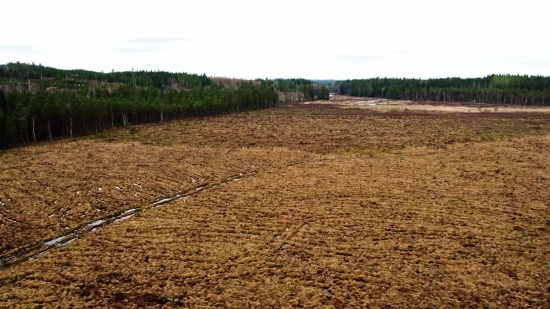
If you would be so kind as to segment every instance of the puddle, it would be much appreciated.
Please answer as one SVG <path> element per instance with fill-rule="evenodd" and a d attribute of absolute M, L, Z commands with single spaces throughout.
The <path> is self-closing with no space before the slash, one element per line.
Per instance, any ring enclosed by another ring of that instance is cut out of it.
<path fill-rule="evenodd" d="M 279 240 L 281 236 L 279 235 L 278 235 L 274 237 L 274 241 L 275 241 Z"/>
<path fill-rule="evenodd" d="M 123 191 L 119 186 L 115 186 L 115 188 L 119 191 Z"/>
<path fill-rule="evenodd" d="M 120 218 L 113 221 L 115 223 L 125 220 L 126 220 L 134 216 L 136 214 L 130 214 L 132 215 L 125 216 Z"/>
<path fill-rule="evenodd" d="M 328 297 L 331 297 L 332 296 L 329 290 L 325 288 L 323 290 L 324 294 Z"/>
<path fill-rule="evenodd" d="M 123 212 L 123 214 L 126 214 L 131 212 L 135 212 L 138 208 L 132 208 L 134 209 L 125 210 L 127 211 Z"/>
<path fill-rule="evenodd" d="M 50 250 L 46 250 L 44 251 L 43 251 L 29 258 L 29 260 L 32 260 L 42 255 L 43 255 L 49 251 Z"/>
<path fill-rule="evenodd" d="M 44 243 L 44 245 L 50 246 L 54 245 L 57 246 L 59 242 L 61 242 L 64 238 L 65 240 L 66 236 L 62 236 L 51 240 Z"/>
<path fill-rule="evenodd" d="M 153 203 L 153 205 L 156 205 L 154 206 L 161 204 L 171 201 L 174 198 L 169 197 L 171 198 L 168 198 L 162 199 L 158 201 Z"/>
<path fill-rule="evenodd" d="M 65 246 L 78 239 L 78 237 L 76 237 L 66 242 L 59 245 L 60 246 Z"/>
<path fill-rule="evenodd" d="M 285 243 L 285 244 L 282 245 L 281 248 L 284 249 L 288 247 L 289 245 Z"/>
<path fill-rule="evenodd" d="M 95 221 L 85 226 L 88 227 L 92 227 L 100 225 L 106 222 L 106 220 L 99 220 Z"/>

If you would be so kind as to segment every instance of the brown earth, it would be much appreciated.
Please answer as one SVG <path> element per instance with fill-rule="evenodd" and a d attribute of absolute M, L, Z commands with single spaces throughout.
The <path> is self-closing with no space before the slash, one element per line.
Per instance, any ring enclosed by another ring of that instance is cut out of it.
<path fill-rule="evenodd" d="M 219 185 L 185 199 L 141 212 L 132 218 L 105 227 L 32 260 L 0 270 L 0 308 L 32 307 L 127 308 L 157 307 L 230 308 L 324 307 L 329 308 L 368 307 L 372 308 L 435 307 L 452 308 L 549 307 L 550 281 L 550 161 L 550 122 L 545 114 L 459 114 L 404 111 L 381 113 L 360 109 L 327 109 L 297 106 L 141 127 L 135 140 L 124 130 L 117 130 L 86 138 L 11 150 L 0 154 L 0 200 L 7 204 L 0 207 L 2 255 L 58 235 L 65 226 L 72 228 L 98 218 L 98 208 L 105 213 L 145 204 L 206 183 L 215 183 L 227 175 L 254 170 L 258 173 Z"/>

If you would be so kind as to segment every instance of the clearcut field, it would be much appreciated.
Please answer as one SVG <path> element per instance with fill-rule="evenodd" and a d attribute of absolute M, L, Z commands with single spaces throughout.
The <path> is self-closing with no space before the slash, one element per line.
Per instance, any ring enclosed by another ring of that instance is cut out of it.
<path fill-rule="evenodd" d="M 280 308 L 284 307 L 327 308 L 550 308 L 550 116 L 546 113 L 481 112 L 471 113 L 448 113 L 406 110 L 378 112 L 368 109 L 345 108 L 324 104 L 301 104 L 243 113 L 141 126 L 134 139 L 126 127 L 87 137 L 41 144 L 0 152 L 0 261 L 0 308 L 35 307 L 113 308 L 174 307 L 211 308 Z M 113 223 L 107 221 L 82 231 L 91 223 L 135 209 L 132 216 Z M 75 240 L 58 247 L 42 244 L 64 234 Z M 155 201 L 178 196 L 173 202 L 155 206 Z"/>

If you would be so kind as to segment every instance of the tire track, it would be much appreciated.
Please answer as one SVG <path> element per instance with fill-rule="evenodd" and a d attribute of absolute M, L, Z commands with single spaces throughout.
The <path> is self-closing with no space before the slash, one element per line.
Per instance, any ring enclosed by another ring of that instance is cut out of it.
<path fill-rule="evenodd" d="M 120 210 L 112 213 L 99 219 L 83 224 L 76 228 L 67 231 L 60 235 L 46 241 L 35 244 L 22 249 L 11 255 L 6 257 L 0 258 L 0 269 L 5 269 L 23 262 L 34 259 L 54 249 L 65 246 L 75 241 L 100 228 L 104 228 L 114 223 L 129 219 L 137 214 L 149 209 L 157 208 L 180 199 L 185 200 L 191 196 L 195 195 L 224 183 L 241 179 L 241 178 L 256 174 L 258 170 L 253 170 L 247 172 L 231 175 L 218 182 L 211 184 L 207 183 L 176 194 L 176 195 L 160 199 L 144 207 L 137 207 L 124 210 Z"/>

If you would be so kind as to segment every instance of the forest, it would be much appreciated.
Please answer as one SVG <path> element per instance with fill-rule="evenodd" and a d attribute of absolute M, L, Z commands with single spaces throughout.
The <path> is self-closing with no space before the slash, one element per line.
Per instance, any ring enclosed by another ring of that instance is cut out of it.
<path fill-rule="evenodd" d="M 550 105 L 550 77 L 519 75 L 491 75 L 481 78 L 446 78 L 428 79 L 386 78 L 355 79 L 342 81 L 328 80 L 286 79 L 282 78 L 249 80 L 220 77 L 209 77 L 205 75 L 159 71 L 96 72 L 83 70 L 65 70 L 39 65 L 16 62 L 0 65 L 0 149 L 7 149 L 16 145 L 96 133 L 116 127 L 171 120 L 195 116 L 204 116 L 267 108 L 277 104 L 329 99 L 329 91 L 344 95 L 421 101 L 474 102 L 498 104 L 535 105 Z"/>
<path fill-rule="evenodd" d="M 32 64 L 9 63 L 0 68 L 0 149 L 7 149 L 19 144 L 25 144 L 62 137 L 70 137 L 95 133 L 108 129 L 124 126 L 177 119 L 192 116 L 203 116 L 235 112 L 246 110 L 269 108 L 278 103 L 309 101 L 319 99 L 328 99 L 328 88 L 304 79 L 288 79 L 266 80 L 258 79 L 253 81 L 224 78 L 209 78 L 205 74 L 199 75 L 195 74 L 146 71 L 112 72 L 108 73 L 79 70 L 64 70 Z"/>
<path fill-rule="evenodd" d="M 332 92 L 344 95 L 372 97 L 381 97 L 391 99 L 430 101 L 463 102 L 472 102 L 502 104 L 531 105 L 550 105 L 550 77 L 519 75 L 490 75 L 482 78 L 441 78 L 435 79 L 379 78 L 347 80 L 338 82 L 331 88 Z"/>

